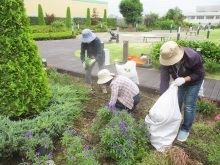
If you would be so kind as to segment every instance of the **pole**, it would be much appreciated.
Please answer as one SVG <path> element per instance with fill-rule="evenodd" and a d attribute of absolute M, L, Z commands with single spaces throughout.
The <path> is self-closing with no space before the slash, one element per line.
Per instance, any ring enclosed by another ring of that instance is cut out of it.
<path fill-rule="evenodd" d="M 181 39 L 180 38 L 180 26 L 178 27 L 177 40 Z"/>
<path fill-rule="evenodd" d="M 199 22 L 197 31 L 197 35 L 199 35 L 200 27 L 200 22 Z"/>
<path fill-rule="evenodd" d="M 170 26 L 170 33 L 172 33 L 172 23 Z"/>
<path fill-rule="evenodd" d="M 123 62 L 127 62 L 128 56 L 128 41 L 123 41 Z"/>
<path fill-rule="evenodd" d="M 117 26 L 117 31 L 116 38 L 116 42 L 119 43 L 119 26 Z"/>
<path fill-rule="evenodd" d="M 74 20 L 72 23 L 72 35 L 74 35 Z"/>
<path fill-rule="evenodd" d="M 207 39 L 209 39 L 210 31 L 210 27 L 211 23 L 209 23 L 208 28 L 207 35 Z"/>

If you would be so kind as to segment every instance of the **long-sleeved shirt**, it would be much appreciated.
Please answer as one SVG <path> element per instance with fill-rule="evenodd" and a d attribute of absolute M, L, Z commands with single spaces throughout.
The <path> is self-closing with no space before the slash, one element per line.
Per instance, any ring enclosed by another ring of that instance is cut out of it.
<path fill-rule="evenodd" d="M 138 87 L 133 81 L 126 77 L 121 75 L 116 75 L 113 79 L 110 85 L 111 89 L 111 98 L 109 104 L 111 106 L 115 105 L 117 100 L 118 99 L 122 104 L 132 110 L 134 103 L 133 97 L 137 95 L 139 93 L 139 89 Z"/>
<path fill-rule="evenodd" d="M 190 81 L 183 84 L 183 86 L 190 86 L 202 83 L 203 80 L 205 75 L 205 70 L 203 66 L 203 61 L 201 57 L 197 52 L 190 48 L 184 47 L 184 53 L 183 57 L 180 61 L 180 65 L 178 69 L 175 65 L 176 64 L 169 66 L 161 66 L 161 75 L 160 90 L 160 94 L 162 94 L 168 89 L 170 80 L 170 74 L 174 80 L 179 77 L 183 77 L 190 76 Z"/>
<path fill-rule="evenodd" d="M 92 42 L 88 43 L 83 43 L 82 41 L 81 46 L 81 50 L 80 57 L 82 62 L 86 61 L 85 60 L 85 53 L 87 50 L 87 57 L 88 57 L 92 58 L 90 57 L 94 56 L 97 62 L 101 64 L 104 63 L 105 59 L 105 54 L 102 43 L 101 42 L 99 38 L 97 36 Z"/>

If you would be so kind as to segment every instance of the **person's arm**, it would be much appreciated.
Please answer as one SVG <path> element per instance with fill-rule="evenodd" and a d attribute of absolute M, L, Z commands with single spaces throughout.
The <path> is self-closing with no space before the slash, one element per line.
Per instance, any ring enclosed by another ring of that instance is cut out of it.
<path fill-rule="evenodd" d="M 103 46 L 99 38 L 97 38 L 95 44 L 97 52 L 96 53 L 96 61 L 100 61 L 98 62 L 103 61 L 103 57 L 104 59 L 103 54 Z"/>
<path fill-rule="evenodd" d="M 185 53 L 190 55 L 188 55 L 190 59 L 188 60 L 189 62 L 190 68 L 192 72 L 191 74 L 185 77 L 184 77 L 186 82 L 193 81 L 195 81 L 199 79 L 203 76 L 204 76 L 204 72 L 203 61 L 201 57 L 198 53 L 191 49 L 185 49 Z"/>
<path fill-rule="evenodd" d="M 108 104 L 112 106 L 116 104 L 118 97 L 118 85 L 116 84 L 112 84 L 111 87 L 111 98 L 109 102 L 110 103 Z"/>
<path fill-rule="evenodd" d="M 168 68 L 169 70 L 168 66 L 162 66 L 161 64 L 161 68 L 160 81 L 160 95 L 161 95 L 169 88 L 170 76 L 169 72 Z"/>
<path fill-rule="evenodd" d="M 83 43 L 81 43 L 81 47 L 80 58 L 82 62 L 82 64 L 85 60 L 85 44 Z"/>

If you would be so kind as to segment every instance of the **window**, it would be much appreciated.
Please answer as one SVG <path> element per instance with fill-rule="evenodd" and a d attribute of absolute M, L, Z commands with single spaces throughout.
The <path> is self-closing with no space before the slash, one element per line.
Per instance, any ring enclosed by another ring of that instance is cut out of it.
<path fill-rule="evenodd" d="M 204 16 L 197 16 L 197 19 L 204 19 Z"/>
<path fill-rule="evenodd" d="M 216 19 L 220 19 L 220 16 L 216 16 Z"/>
<path fill-rule="evenodd" d="M 214 19 L 214 16 L 206 16 L 206 19 Z"/>
<path fill-rule="evenodd" d="M 195 19 L 195 16 L 189 16 L 188 19 Z"/>

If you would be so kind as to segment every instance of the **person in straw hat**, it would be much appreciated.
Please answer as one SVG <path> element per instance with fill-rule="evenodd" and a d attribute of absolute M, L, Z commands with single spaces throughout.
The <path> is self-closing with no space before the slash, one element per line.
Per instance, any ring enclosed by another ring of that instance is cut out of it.
<path fill-rule="evenodd" d="M 105 69 L 104 69 L 98 72 L 98 79 L 97 84 L 102 84 L 109 85 L 111 89 L 111 98 L 108 104 L 108 108 L 111 110 L 118 109 L 122 110 L 123 109 L 130 111 L 134 109 L 139 102 L 140 100 L 140 92 L 138 87 L 133 81 L 126 77 L 121 75 L 115 75 L 114 73 L 110 73 L 109 70 Z"/>
<path fill-rule="evenodd" d="M 83 64 L 83 66 L 85 70 L 85 80 L 88 86 L 88 90 L 92 90 L 92 84 L 91 77 L 91 73 L 94 67 L 96 62 L 98 63 L 99 70 L 104 69 L 105 63 L 105 54 L 102 43 L 101 42 L 99 38 L 89 29 L 85 29 L 82 31 L 81 46 L 81 50 L 80 57 Z M 106 93 L 107 91 L 103 85 L 103 93 Z M 87 56 L 84 55 L 87 53 Z M 89 62 L 88 60 L 89 58 Z"/>
<path fill-rule="evenodd" d="M 170 80 L 170 74 L 174 80 L 173 83 L 174 85 L 178 86 L 178 98 L 180 110 L 184 104 L 184 118 L 177 137 L 177 140 L 182 141 L 186 141 L 189 135 L 190 130 L 193 123 L 196 110 L 196 103 L 198 94 L 202 83 L 204 79 L 205 71 L 203 65 L 203 61 L 201 57 L 197 52 L 192 49 L 187 47 L 183 47 L 179 45 L 173 41 L 168 41 L 163 44 L 160 49 L 160 55 L 159 60 L 162 66 L 161 67 L 160 95 L 162 94 L 168 89 Z"/>

